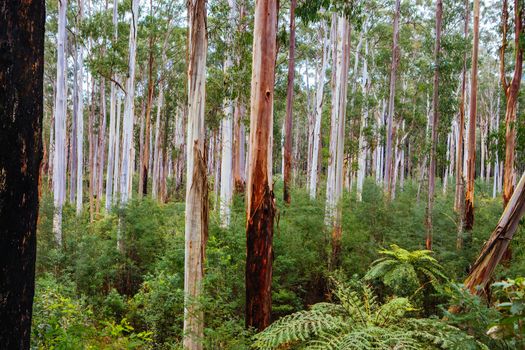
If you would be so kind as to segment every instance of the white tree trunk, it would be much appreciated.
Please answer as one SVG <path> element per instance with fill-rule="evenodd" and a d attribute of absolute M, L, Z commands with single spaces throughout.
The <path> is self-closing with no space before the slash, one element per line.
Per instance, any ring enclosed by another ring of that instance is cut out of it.
<path fill-rule="evenodd" d="M 79 44 L 78 53 L 78 61 L 79 65 L 77 74 L 79 83 L 77 87 L 77 109 L 76 113 L 77 119 L 76 135 L 77 141 L 77 167 L 76 182 L 77 180 L 76 189 L 77 193 L 76 200 L 76 209 L 77 215 L 80 215 L 83 207 L 83 151 L 84 129 L 84 125 L 83 114 L 84 110 L 83 101 L 83 61 L 84 57 L 83 50 L 83 46 Z M 79 22 L 81 22 L 83 15 L 83 7 L 82 0 L 79 0 L 79 14 L 80 18 Z"/>
<path fill-rule="evenodd" d="M 319 163 L 319 151 L 321 136 L 321 121 L 322 117 L 324 89 L 326 72 L 330 50 L 330 41 L 328 35 L 327 26 L 324 20 L 321 24 L 320 38 L 322 42 L 322 58 L 319 70 L 317 76 L 317 86 L 315 112 L 315 120 L 313 134 L 313 140 L 312 163 L 310 169 L 310 183 L 309 188 L 311 199 L 316 199 L 317 181 Z"/>
<path fill-rule="evenodd" d="M 221 136 L 222 145 L 221 166 L 220 173 L 221 177 L 220 182 L 220 214 L 221 226 L 226 227 L 230 225 L 230 210 L 233 192 L 233 125 L 234 101 L 229 98 L 226 98 L 224 110 L 225 118 L 221 120 L 222 130 L 222 138 Z M 231 30 L 235 27 L 236 9 L 235 0 L 228 0 L 229 8 L 229 22 Z M 233 66 L 233 60 L 232 53 L 228 52 L 224 65 L 224 71 L 227 78 L 231 73 Z M 226 39 L 228 46 L 232 46 L 233 37 L 230 33 Z"/>
<path fill-rule="evenodd" d="M 163 87 L 162 83 L 159 87 L 159 92 L 157 106 L 157 113 L 155 127 L 155 134 L 153 150 L 153 161 L 152 192 L 152 198 L 157 199 L 159 192 L 160 168 L 161 159 L 160 142 L 160 126 L 161 112 L 163 107 L 164 97 Z"/>
<path fill-rule="evenodd" d="M 121 125 L 121 107 L 122 103 L 118 95 L 116 97 L 116 119 L 115 142 L 114 156 L 115 155 L 113 170 L 113 199 L 111 205 L 117 202 L 119 194 L 119 184 L 120 170 L 121 162 L 120 164 L 121 141 L 120 135 Z"/>
<path fill-rule="evenodd" d="M 105 208 L 108 213 L 113 203 L 112 192 L 113 194 L 113 181 L 115 162 L 115 156 L 116 144 L 119 140 L 115 138 L 115 132 L 117 113 L 116 109 L 117 87 L 115 82 L 116 78 L 116 74 L 114 72 L 111 79 L 115 80 L 111 82 L 110 89 L 110 115 L 109 132 L 108 155 L 108 160 L 106 176 L 105 203 Z M 112 22 L 114 29 L 113 41 L 116 42 L 118 38 L 118 0 L 113 0 L 113 13 Z"/>
<path fill-rule="evenodd" d="M 128 74 L 126 85 L 126 95 L 123 122 L 122 161 L 120 179 L 120 199 L 121 205 L 125 205 L 129 200 L 131 192 L 133 157 L 133 138 L 134 116 L 135 72 L 136 51 L 138 23 L 139 0 L 132 0 L 132 15 L 130 23 L 129 51 Z"/>
<path fill-rule="evenodd" d="M 53 182 L 54 204 L 53 230 L 56 242 L 60 245 L 62 244 L 62 209 L 65 197 L 66 187 L 66 119 L 67 108 L 66 99 L 67 94 L 66 75 L 66 51 L 67 39 L 66 26 L 67 0 L 59 0 L 58 19 L 57 54 L 57 75 L 56 82 L 55 119 L 54 127 L 55 135 L 55 147 L 53 167 Z"/>
<path fill-rule="evenodd" d="M 188 7 L 189 26 L 188 39 L 189 54 L 188 81 L 187 166 L 185 225 L 185 263 L 184 288 L 185 298 L 184 321 L 184 336 L 183 341 L 185 349 L 196 350 L 202 349 L 203 325 L 203 311 L 197 304 L 202 288 L 202 283 L 204 268 L 204 257 L 207 234 L 207 218 L 208 214 L 207 183 L 205 156 L 205 127 L 204 122 L 207 44 L 206 25 L 206 0 L 188 0 Z"/>
<path fill-rule="evenodd" d="M 349 57 L 349 38 L 350 34 L 349 23 L 345 18 L 333 16 L 335 31 L 334 39 L 335 47 L 334 63 L 332 68 L 334 72 L 333 77 L 332 103 L 330 153 L 330 165 L 332 169 L 329 173 L 327 181 L 326 219 L 328 224 L 336 228 L 340 225 L 341 213 L 340 208 L 337 208 L 342 195 L 344 176 L 343 172 L 344 168 L 344 145 L 345 123 L 347 94 Z"/>
<path fill-rule="evenodd" d="M 368 116 L 368 107 L 366 103 L 365 103 L 362 114 L 360 126 L 358 158 L 357 185 L 356 193 L 357 201 L 362 201 L 362 194 L 365 176 L 366 176 L 366 160 L 367 148 L 364 130 L 367 124 Z M 361 87 L 363 96 L 367 96 L 368 78 L 368 68 L 367 64 L 368 50 L 368 41 L 365 41 L 365 54 L 363 62 L 362 76 Z"/>

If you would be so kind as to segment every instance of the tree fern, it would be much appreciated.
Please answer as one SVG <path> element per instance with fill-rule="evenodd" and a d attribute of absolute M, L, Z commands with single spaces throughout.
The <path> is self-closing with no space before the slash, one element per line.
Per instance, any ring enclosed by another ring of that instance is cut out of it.
<path fill-rule="evenodd" d="M 483 345 L 479 344 L 471 337 L 456 328 L 432 319 L 416 319 L 409 316 L 414 309 L 410 301 L 406 298 L 396 297 L 380 305 L 369 286 L 362 286 L 361 290 L 354 290 L 341 282 L 335 282 L 333 294 L 338 299 L 338 303 L 321 303 L 313 305 L 310 310 L 300 312 L 281 318 L 265 330 L 255 336 L 254 348 L 261 349 L 290 349 L 295 348 L 317 350 L 418 349 L 487 349 Z"/>
<path fill-rule="evenodd" d="M 428 250 L 424 250 L 408 251 L 396 245 L 391 245 L 391 250 L 381 250 L 378 252 L 384 256 L 373 263 L 371 268 L 365 276 L 365 280 L 371 281 L 375 280 L 379 280 L 386 286 L 391 289 L 395 295 L 406 296 L 411 296 L 428 286 L 436 288 L 439 284 L 447 279 L 440 264 L 431 256 L 432 252 Z"/>

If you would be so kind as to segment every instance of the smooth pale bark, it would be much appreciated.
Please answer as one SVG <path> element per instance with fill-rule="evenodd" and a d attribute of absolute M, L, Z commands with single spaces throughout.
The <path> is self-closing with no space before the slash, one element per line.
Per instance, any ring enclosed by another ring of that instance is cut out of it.
<path fill-rule="evenodd" d="M 337 123 L 338 111 L 337 98 L 338 94 L 336 90 L 337 74 L 337 15 L 333 12 L 331 23 L 330 41 L 332 54 L 331 90 L 332 94 L 331 99 L 331 111 L 330 130 L 329 149 L 326 192 L 325 219 L 325 224 L 327 227 L 331 227 L 333 222 L 335 205 L 335 177 L 336 159 L 337 137 Z"/>
<path fill-rule="evenodd" d="M 76 189 L 77 194 L 76 199 L 76 211 L 77 215 L 81 214 L 83 206 L 83 169 L 84 165 L 83 152 L 84 128 L 84 122 L 83 115 L 84 111 L 83 80 L 83 58 L 84 60 L 83 46 L 79 44 L 77 51 L 79 64 L 77 74 L 77 92 L 76 96 L 77 100 L 76 108 L 77 106 L 76 115 L 77 120 L 76 135 L 77 143 L 76 156 L 77 160 Z M 83 4 L 82 0 L 78 0 L 79 12 L 79 24 L 81 23 L 83 16 Z"/>
<path fill-rule="evenodd" d="M 106 106 L 105 79 L 101 79 L 100 86 L 100 99 L 101 103 L 100 110 L 100 117 L 98 137 L 97 168 L 97 177 L 96 208 L 96 212 L 99 213 L 100 211 L 100 204 L 102 199 L 102 195 L 104 186 L 104 171 L 105 165 L 106 133 L 106 121 L 107 123 Z"/>
<path fill-rule="evenodd" d="M 246 190 L 247 206 L 247 226 L 246 230 L 247 246 L 246 274 L 245 278 L 246 288 L 246 313 L 245 317 L 246 327 L 260 331 L 264 329 L 270 324 L 271 314 L 271 291 L 273 252 L 273 224 L 275 212 L 274 196 L 271 187 L 271 153 L 273 126 L 273 108 L 275 73 L 276 47 L 276 34 L 278 14 L 278 4 L 276 0 L 257 0 L 255 6 L 251 94 L 250 129 L 248 182 Z"/>
<path fill-rule="evenodd" d="M 348 80 L 350 41 L 350 26 L 347 20 L 343 17 L 336 17 L 336 46 L 334 58 L 334 66 L 332 69 L 336 72 L 333 76 L 332 121 L 333 128 L 331 134 L 334 140 L 330 139 L 330 144 L 334 146 L 331 152 L 331 161 L 334 168 L 333 172 L 332 183 L 327 183 L 327 196 L 326 211 L 330 226 L 332 229 L 332 257 L 331 264 L 333 268 L 339 264 L 339 257 L 341 248 L 342 228 L 342 213 L 340 202 L 342 196 L 344 176 L 344 143 L 346 111 Z M 329 195 L 329 191 L 332 191 L 332 195 Z"/>
<path fill-rule="evenodd" d="M 135 74 L 136 48 L 137 41 L 138 17 L 139 0 L 132 0 L 132 15 L 130 23 L 129 51 L 128 72 L 128 76 L 126 84 L 126 93 L 124 110 L 122 134 L 123 135 L 122 146 L 122 159 L 120 179 L 120 201 L 121 205 L 125 205 L 129 200 L 131 191 L 132 173 L 131 174 L 133 160 L 132 156 L 133 152 L 133 137 L 134 115 Z"/>
<path fill-rule="evenodd" d="M 458 120 L 458 135 L 456 147 L 456 171 L 455 196 L 454 209 L 458 216 L 458 229 L 456 243 L 456 249 L 462 249 L 463 245 L 463 238 L 464 208 L 464 177 L 463 173 L 464 165 L 464 147 L 465 115 L 465 107 L 467 84 L 467 51 L 465 51 L 463 58 L 462 78 Z M 469 27 L 470 0 L 465 0 L 465 12 L 464 35 L 465 41 L 468 37 Z"/>
<path fill-rule="evenodd" d="M 391 193 L 392 178 L 393 148 L 393 144 L 392 140 L 394 135 L 392 134 L 394 110 L 396 83 L 397 71 L 399 60 L 400 51 L 398 43 L 399 35 L 400 0 L 396 0 L 394 12 L 393 31 L 392 58 L 390 70 L 390 78 L 389 93 L 388 108 L 386 126 L 386 148 L 384 176 L 384 186 L 386 186 L 387 199 L 390 199 Z"/>
<path fill-rule="evenodd" d="M 206 0 L 189 0 L 188 5 L 188 108 L 187 139 L 188 150 L 187 155 L 185 229 L 185 252 L 184 285 L 185 302 L 184 313 L 184 336 L 183 340 L 184 348 L 194 350 L 203 348 L 203 340 L 204 316 L 203 311 L 198 304 L 199 298 L 202 292 L 202 284 L 204 269 L 205 250 L 208 233 L 208 193 L 205 152 L 205 96 L 207 43 L 206 22 Z"/>
<path fill-rule="evenodd" d="M 221 151 L 220 188 L 220 220 L 222 228 L 230 225 L 230 209 L 232 202 L 234 178 L 233 177 L 233 147 L 234 137 L 233 133 L 234 113 L 234 101 L 227 97 L 225 101 L 224 111 L 225 117 L 221 120 L 222 138 L 221 136 L 222 147 Z M 230 10 L 229 19 L 229 24 L 233 31 L 235 23 L 236 11 L 234 0 L 228 0 Z M 226 77 L 230 74 L 233 67 L 233 60 L 232 53 L 229 51 L 224 64 L 224 70 Z M 227 36 L 227 43 L 231 46 L 233 42 L 232 34 Z"/>
<path fill-rule="evenodd" d="M 315 118 L 313 134 L 313 139 L 312 164 L 310 168 L 309 186 L 310 198 L 316 199 L 317 181 L 318 175 L 319 159 L 321 136 L 321 123 L 323 107 L 326 70 L 328 65 L 328 58 L 330 51 L 330 42 L 328 36 L 327 26 L 325 21 L 322 21 L 320 25 L 321 29 L 320 34 L 320 39 L 322 43 L 322 56 L 317 75 L 317 84 L 315 108 Z"/>
<path fill-rule="evenodd" d="M 431 147 L 428 180 L 428 198 L 426 212 L 426 250 L 432 250 L 433 223 L 432 221 L 435 187 L 436 159 L 436 151 L 439 122 L 439 77 L 440 73 L 439 68 L 441 52 L 441 32 L 442 26 L 443 4 L 442 0 L 437 0 L 436 5 L 436 35 L 434 53 L 434 67 L 433 90 L 432 107 L 433 113 L 431 127 Z"/>
<path fill-rule="evenodd" d="M 119 140 L 115 138 L 116 129 L 117 107 L 117 86 L 115 82 L 117 78 L 115 73 L 112 73 L 112 81 L 110 84 L 110 115 L 109 130 L 108 153 L 108 158 L 106 176 L 105 201 L 105 208 L 108 213 L 113 203 L 113 184 L 115 161 L 115 156 L 116 144 Z M 115 43 L 118 39 L 118 0 L 113 0 L 112 24 L 114 29 L 113 36 L 113 42 Z"/>
<path fill-rule="evenodd" d="M 150 32 L 149 41 L 148 66 L 148 84 L 145 120 L 145 128 L 143 150 L 141 155 L 139 175 L 139 186 L 138 190 L 139 198 L 143 196 L 147 195 L 148 179 L 150 166 L 149 166 L 151 155 L 150 148 L 151 150 L 151 112 L 153 101 L 154 86 L 153 69 L 154 62 L 153 49 L 154 40 L 152 35 Z M 153 17 L 153 7 L 150 1 L 150 16 Z"/>
<path fill-rule="evenodd" d="M 493 188 L 493 192 L 492 197 L 495 199 L 499 189 L 498 186 L 499 180 L 501 176 L 501 170 L 499 166 L 499 157 L 498 153 L 500 152 L 495 152 L 494 169 Z M 494 129 L 495 131 L 499 130 L 500 107 L 500 96 L 501 96 L 498 92 L 497 104 L 495 116 L 495 120 Z M 496 147 L 497 148 L 498 146 L 498 141 L 497 137 L 495 141 Z"/>
<path fill-rule="evenodd" d="M 69 137 L 69 164 L 68 162 L 69 170 L 69 201 L 71 204 L 75 203 L 76 194 L 77 156 L 77 124 L 78 120 L 77 113 L 78 109 L 77 105 L 78 101 L 78 69 L 79 65 L 78 58 L 78 40 L 75 40 L 72 56 L 73 56 L 73 92 L 71 98 L 73 103 L 72 116 Z"/>
<path fill-rule="evenodd" d="M 121 100 L 117 94 L 116 101 L 116 119 L 115 142 L 115 151 L 114 149 L 115 158 L 113 170 L 113 197 L 112 205 L 118 201 L 120 186 L 119 188 L 120 168 L 121 140 L 120 136 L 121 124 L 121 107 L 122 105 Z"/>
<path fill-rule="evenodd" d="M 157 199 L 159 192 L 160 168 L 161 159 L 160 142 L 160 128 L 161 112 L 163 107 L 164 97 L 164 89 L 162 83 L 159 87 L 159 92 L 157 104 L 157 113 L 155 125 L 155 132 L 153 154 L 153 165 L 152 188 L 152 198 Z"/>
<path fill-rule="evenodd" d="M 366 127 L 368 119 L 368 106 L 366 100 L 363 108 L 361 120 L 360 124 L 360 128 L 358 150 L 358 167 L 357 178 L 356 193 L 357 201 L 362 201 L 362 194 L 365 176 L 366 174 L 366 159 L 367 145 L 364 133 L 364 130 Z M 365 53 L 363 63 L 361 83 L 362 96 L 367 96 L 369 84 L 368 83 L 368 67 L 367 63 L 368 51 L 368 42 L 366 39 L 365 44 Z"/>
<path fill-rule="evenodd" d="M 500 50 L 501 78 L 503 88 L 506 98 L 506 111 L 505 116 L 506 130 L 505 137 L 506 141 L 505 156 L 505 162 L 503 180 L 503 200 L 504 206 L 507 204 L 514 189 L 515 175 L 515 165 L 516 127 L 517 103 L 520 87 L 523 69 L 523 47 L 520 39 L 523 33 L 523 29 L 524 13 L 523 4 L 517 0 L 515 0 L 514 6 L 515 16 L 515 68 L 513 77 L 509 86 L 505 74 L 505 51 L 506 47 L 507 19 L 508 15 L 507 10 L 507 0 L 503 0 L 503 39 L 502 46 Z"/>
<path fill-rule="evenodd" d="M 489 239 L 484 245 L 477 259 L 472 266 L 469 275 L 464 283 L 466 288 L 472 293 L 480 295 L 484 293 L 492 277 L 493 272 L 503 257 L 513 237 L 519 226 L 520 221 L 525 213 L 525 174 L 523 174 L 505 209 Z"/>
<path fill-rule="evenodd" d="M 34 1 L 4 1 L 0 6 L 0 41 L 1 45 L 0 74 L 0 138 L 2 145 L 0 152 L 0 300 L 0 348 L 30 350 L 31 320 L 35 281 L 36 234 L 39 205 L 39 173 L 42 156 L 42 120 L 43 116 L 45 1 Z M 58 41 L 65 46 L 65 32 L 61 30 L 62 38 Z M 64 12 L 60 12 L 62 22 L 65 18 L 65 1 Z"/>
<path fill-rule="evenodd" d="M 465 212 L 464 227 L 466 231 L 472 230 L 474 222 L 474 184 L 475 176 L 476 144 L 476 131 L 477 109 L 477 89 L 478 61 L 479 39 L 479 0 L 474 0 L 474 7 L 473 20 L 474 18 L 473 35 L 472 68 L 471 77 L 470 107 L 469 114 L 468 147 L 467 182 L 465 197 Z"/>
<path fill-rule="evenodd" d="M 290 7 L 290 36 L 289 51 L 288 70 L 287 93 L 286 105 L 285 128 L 284 155 L 284 166 L 283 177 L 284 181 L 283 190 L 283 199 L 285 203 L 290 204 L 291 202 L 290 188 L 292 161 L 292 140 L 293 118 L 293 106 L 294 92 L 293 88 L 294 84 L 295 68 L 295 9 L 297 4 L 297 0 L 291 0 Z"/>
<path fill-rule="evenodd" d="M 53 222 L 53 230 L 56 242 L 60 245 L 62 244 L 62 210 L 65 197 L 66 187 L 66 116 L 67 111 L 66 98 L 67 94 L 66 73 L 66 52 L 67 38 L 66 27 L 67 0 L 59 0 L 58 17 L 57 54 L 56 98 L 55 103 L 55 121 L 54 125 L 55 137 L 55 143 L 53 178 L 54 211 Z"/>

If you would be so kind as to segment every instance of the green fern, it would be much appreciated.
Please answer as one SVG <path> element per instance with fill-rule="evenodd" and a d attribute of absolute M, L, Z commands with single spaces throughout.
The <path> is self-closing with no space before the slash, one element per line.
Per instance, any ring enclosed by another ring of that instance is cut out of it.
<path fill-rule="evenodd" d="M 383 304 L 378 302 L 370 287 L 362 286 L 361 290 L 356 291 L 344 284 L 336 281 L 333 292 L 339 303 L 321 303 L 313 305 L 310 310 L 300 312 L 281 318 L 265 330 L 255 336 L 254 349 L 287 349 L 294 348 L 320 350 L 413 349 L 488 349 L 460 330 L 433 319 L 419 319 L 411 318 L 409 314 L 414 310 L 410 301 L 406 298 L 396 297 Z"/>
<path fill-rule="evenodd" d="M 381 250 L 378 252 L 384 256 L 373 263 L 372 266 L 365 276 L 365 280 L 371 281 L 375 280 L 379 280 L 392 290 L 395 295 L 406 296 L 413 296 L 427 287 L 431 286 L 435 289 L 443 282 L 447 280 L 447 278 L 443 271 L 443 269 L 436 259 L 431 256 L 432 252 L 428 250 L 424 250 L 408 251 L 396 245 L 391 245 L 391 250 Z"/>

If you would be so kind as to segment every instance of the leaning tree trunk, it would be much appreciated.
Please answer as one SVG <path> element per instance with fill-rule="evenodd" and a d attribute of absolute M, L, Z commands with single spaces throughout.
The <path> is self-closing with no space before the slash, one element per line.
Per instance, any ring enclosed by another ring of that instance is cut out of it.
<path fill-rule="evenodd" d="M 204 269 L 205 250 L 208 232 L 208 192 L 205 153 L 205 93 L 206 71 L 207 42 L 206 25 L 206 0 L 189 0 L 188 5 L 189 28 L 188 41 L 188 106 L 187 143 L 188 147 L 187 160 L 186 208 L 185 215 L 185 270 L 184 286 L 185 300 L 184 323 L 184 337 L 183 341 L 185 349 L 202 349 L 203 327 L 204 329 L 203 310 L 197 305 L 201 294 Z"/>
<path fill-rule="evenodd" d="M 66 143 L 66 115 L 67 109 L 66 98 L 67 94 L 66 73 L 66 51 L 67 39 L 66 26 L 67 0 L 61 0 L 59 4 L 58 25 L 57 46 L 57 86 L 55 108 L 55 144 L 53 178 L 54 211 L 53 224 L 53 230 L 56 242 L 62 245 L 62 209 L 65 197 L 66 187 Z"/>
<path fill-rule="evenodd" d="M 471 231 L 474 223 L 474 189 L 475 171 L 476 149 L 476 136 L 477 104 L 477 91 L 478 59 L 479 35 L 479 0 L 474 0 L 474 15 L 473 38 L 472 63 L 471 82 L 470 105 L 469 115 L 468 146 L 467 180 L 467 184 L 465 198 L 465 218 L 464 227 L 466 231 Z"/>
<path fill-rule="evenodd" d="M 493 273 L 506 251 L 519 225 L 520 221 L 525 213 L 525 172 L 521 178 L 506 207 L 496 227 L 488 240 L 483 247 L 479 256 L 473 265 L 465 282 L 465 286 L 472 294 L 482 294 L 490 281 Z"/>
<path fill-rule="evenodd" d="M 0 136 L 3 146 L 0 152 L 0 259 L 0 344 L 3 349 L 30 349 L 31 320 L 34 291 L 36 247 L 36 231 L 39 203 L 38 189 L 42 150 L 43 84 L 44 58 L 45 1 L 4 1 L 0 7 L 0 45 L 2 49 L 2 58 L 0 62 Z"/>
<path fill-rule="evenodd" d="M 255 7 L 251 97 L 250 136 L 250 158 L 246 193 L 247 201 L 247 224 L 246 233 L 247 239 L 246 282 L 246 314 L 245 318 L 246 326 L 261 331 L 269 325 L 271 312 L 271 292 L 273 249 L 272 245 L 273 237 L 273 224 L 275 212 L 274 196 L 271 187 L 271 144 L 273 128 L 273 108 L 275 73 L 276 47 L 276 35 L 278 12 L 278 2 L 274 0 L 258 0 Z"/>
<path fill-rule="evenodd" d="M 292 140 L 293 118 L 293 105 L 294 91 L 293 91 L 295 71 L 295 9 L 297 4 L 297 0 L 291 0 L 290 11 L 290 32 L 289 55 L 288 70 L 287 93 L 286 106 L 285 129 L 284 154 L 284 166 L 283 177 L 284 181 L 283 194 L 283 199 L 286 204 L 290 204 L 291 200 L 290 190 L 292 159 Z"/>
<path fill-rule="evenodd" d="M 328 38 L 328 34 L 326 22 L 322 20 L 320 27 L 321 28 L 320 35 L 320 39 L 322 43 L 322 56 L 317 77 L 317 86 L 315 106 L 315 118 L 313 134 L 312 159 L 309 177 L 309 186 L 310 198 L 315 199 L 316 197 L 319 160 L 319 151 L 321 139 L 321 124 L 323 105 L 323 100 L 324 90 L 326 71 L 328 63 L 328 58 L 330 47 L 330 42 Z"/>
<path fill-rule="evenodd" d="M 122 158 L 120 180 L 120 201 L 123 206 L 129 201 L 132 175 L 131 170 L 133 141 L 134 107 L 135 79 L 135 64 L 136 58 L 138 9 L 139 5 L 139 0 L 132 0 L 132 17 L 130 23 L 129 52 L 128 71 L 128 75 L 126 87 L 126 95 L 124 111 L 122 133 L 123 137 L 122 144 Z"/>
<path fill-rule="evenodd" d="M 431 127 L 431 147 L 428 180 L 428 198 L 426 212 L 426 250 L 432 250 L 433 230 L 432 216 L 434 199 L 435 185 L 436 161 L 436 148 L 438 135 L 439 119 L 439 69 L 441 46 L 441 32 L 442 26 L 443 4 L 442 0 L 437 0 L 436 5 L 436 35 L 434 53 L 434 66 L 433 93 L 432 106 L 433 104 L 433 115 Z"/>
<path fill-rule="evenodd" d="M 396 84 L 397 69 L 399 61 L 399 44 L 398 46 L 399 33 L 400 0 L 396 0 L 395 7 L 393 27 L 392 60 L 390 70 L 390 82 L 389 93 L 386 135 L 386 150 L 384 176 L 384 185 L 386 188 L 387 198 L 390 199 L 391 191 L 392 174 L 393 152 L 393 146 L 392 142 L 393 136 L 392 132 Z"/>

